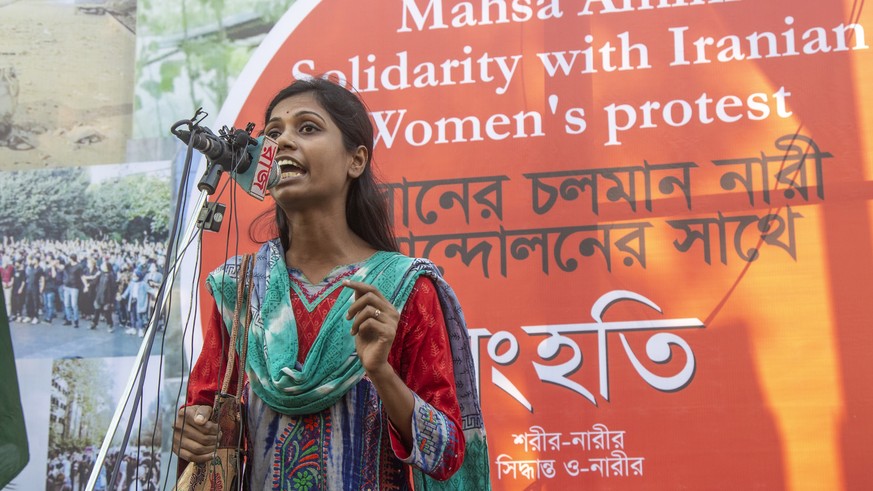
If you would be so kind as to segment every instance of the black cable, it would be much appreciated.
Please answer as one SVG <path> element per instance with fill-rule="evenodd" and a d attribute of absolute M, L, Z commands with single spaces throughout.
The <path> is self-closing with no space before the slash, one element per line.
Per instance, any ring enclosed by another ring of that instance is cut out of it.
<path fill-rule="evenodd" d="M 166 286 L 170 294 L 170 298 L 165 309 L 161 313 L 158 326 L 163 320 L 163 327 L 159 352 L 160 360 L 157 379 L 158 387 L 155 405 L 156 411 L 155 420 L 152 430 L 150 450 L 151 450 L 153 462 L 158 454 L 155 450 L 155 443 L 159 426 L 162 426 L 161 407 L 161 391 L 165 351 L 166 336 L 172 310 L 173 300 L 172 293 L 175 281 L 173 277 L 173 282 Z M 182 171 L 182 175 L 177 193 L 177 205 L 178 215 L 186 216 L 187 206 L 190 195 L 188 191 L 190 187 L 190 179 L 192 158 L 186 158 Z M 167 252 L 166 261 L 167 267 L 164 272 L 161 288 L 164 288 L 169 280 L 169 269 L 170 259 L 173 258 L 173 267 L 178 269 L 178 263 L 193 240 L 193 236 L 184 246 L 180 253 L 178 239 L 173 247 L 173 238 L 169 242 L 171 248 Z M 159 452 L 162 453 L 164 443 L 162 437 Z M 160 471 L 160 464 L 158 464 L 158 471 Z M 172 455 L 172 448 L 170 454 Z"/>
<path fill-rule="evenodd" d="M 196 273 L 191 290 L 191 300 L 186 322 L 183 328 L 182 336 L 183 341 L 188 334 L 188 329 L 191 324 L 191 315 L 197 307 L 194 303 L 195 293 L 199 287 L 202 270 L 202 240 L 198 240 L 197 260 L 195 269 Z M 187 373 L 183 380 L 180 379 L 180 385 L 175 400 L 175 407 L 178 408 L 182 392 L 190 378 L 191 371 L 193 367 L 193 361 L 187 365 Z M 235 187 L 230 185 L 230 179 L 226 179 L 223 184 L 214 201 L 219 201 L 229 186 L 232 201 L 236 201 L 234 195 L 236 191 Z M 171 451 L 170 456 L 170 460 L 167 464 L 168 471 L 164 478 L 164 490 L 169 482 L 172 474 L 169 470 L 175 454 Z M 198 235 L 193 237 L 185 247 L 185 251 L 196 238 L 201 238 L 203 233 L 202 228 Z M 194 338 L 192 333 L 190 348 L 192 354 L 194 350 L 193 340 Z M 183 432 L 186 422 L 183 417 L 182 426 L 178 431 Z M 243 152 L 240 156 L 240 160 L 237 165 L 248 155 Z M 225 263 L 227 258 L 227 244 L 226 242 L 225 255 Z M 177 261 L 182 258 L 183 253 L 177 256 Z M 175 436 L 175 427 L 172 432 Z"/>
<path fill-rule="evenodd" d="M 134 400 L 123 438 L 120 445 L 119 454 L 123 455 L 127 447 L 134 423 L 137 406 L 141 404 L 141 398 L 149 361 L 155 335 L 150 335 L 145 341 L 147 345 L 144 356 L 140 362 L 140 366 L 136 367 L 138 384 L 135 391 Z M 181 221 L 181 212 L 185 206 L 177 206 L 175 213 L 168 247 L 172 248 L 173 243 L 176 239 Z M 109 489 L 113 489 L 111 484 L 116 482 L 120 468 L 120 459 L 116 459 L 110 479 Z M 189 141 L 186 154 L 185 169 L 189 169 L 193 155 L 193 142 Z M 165 276 L 156 299 L 156 307 L 160 306 L 160 302 L 167 293 L 165 286 L 167 282 Z M 165 272 L 168 271 L 171 259 L 174 255 L 172 250 L 167 250 L 165 260 Z M 151 314 L 149 321 L 150 326 L 156 315 L 161 316 L 164 312 L 158 312 L 158 307 Z M 142 412 L 140 407 L 140 417 L 139 426 L 141 431 L 142 421 Z M 137 464 L 139 464 L 139 445 L 137 451 Z M 185 194 L 181 189 L 177 197 Z M 125 407 L 127 407 L 127 401 L 124 401 Z M 180 187 L 184 180 L 180 180 Z"/>

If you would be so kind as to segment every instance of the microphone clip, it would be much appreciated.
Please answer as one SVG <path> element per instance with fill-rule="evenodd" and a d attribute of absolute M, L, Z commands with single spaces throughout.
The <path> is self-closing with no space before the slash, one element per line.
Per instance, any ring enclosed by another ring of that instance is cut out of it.
<path fill-rule="evenodd" d="M 237 129 L 226 125 L 219 129 L 218 136 L 207 127 L 200 124 L 208 115 L 202 108 L 198 108 L 192 118 L 176 122 L 171 128 L 171 133 L 184 142 L 191 148 L 197 149 L 207 158 L 208 164 L 206 172 L 198 184 L 198 189 L 205 191 L 210 195 L 214 193 L 220 181 L 221 173 L 225 171 L 239 173 L 245 173 L 251 165 L 251 160 L 248 156 L 247 150 L 250 145 L 257 145 L 258 141 L 251 136 L 255 127 L 255 123 L 248 123 L 244 129 Z"/>

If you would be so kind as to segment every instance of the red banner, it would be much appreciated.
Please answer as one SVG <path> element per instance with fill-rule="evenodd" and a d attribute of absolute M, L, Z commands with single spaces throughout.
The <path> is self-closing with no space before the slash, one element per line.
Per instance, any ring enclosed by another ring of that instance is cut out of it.
<path fill-rule="evenodd" d="M 267 101 L 294 78 L 329 72 L 355 86 L 369 107 L 377 129 L 375 162 L 392 196 L 398 237 L 408 254 L 429 257 L 442 267 L 464 306 L 477 362 L 496 489 L 865 489 L 872 485 L 865 448 L 873 438 L 868 359 L 873 343 L 868 306 L 872 276 L 870 149 L 873 61 L 867 35 L 873 19 L 861 2 L 733 1 L 524 1 L 462 2 L 410 0 L 384 3 L 327 0 L 296 3 L 259 49 L 222 114 L 240 128 L 250 121 L 261 125 Z M 230 227 L 204 241 L 204 270 L 210 270 L 223 260 Z M 241 225 L 273 203 L 249 200 L 239 209 Z M 240 249 L 255 249 L 241 226 Z"/>

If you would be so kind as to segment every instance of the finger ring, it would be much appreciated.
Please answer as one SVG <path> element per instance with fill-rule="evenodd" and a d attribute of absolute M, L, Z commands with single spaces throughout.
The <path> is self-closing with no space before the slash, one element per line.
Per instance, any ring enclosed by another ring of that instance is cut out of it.
<path fill-rule="evenodd" d="M 381 314 L 382 313 L 381 310 L 377 309 L 376 309 L 374 313 L 373 318 L 378 318 Z"/>

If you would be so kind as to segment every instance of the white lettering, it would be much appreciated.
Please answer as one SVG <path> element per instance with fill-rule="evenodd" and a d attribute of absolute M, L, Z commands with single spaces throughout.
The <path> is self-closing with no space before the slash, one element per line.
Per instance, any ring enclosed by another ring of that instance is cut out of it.
<path fill-rule="evenodd" d="M 735 95 L 725 95 L 716 101 L 704 93 L 691 103 L 683 99 L 675 99 L 662 103 L 658 101 L 644 101 L 638 108 L 628 104 L 618 104 L 614 103 L 604 107 L 607 117 L 607 127 L 608 139 L 604 146 L 621 145 L 619 135 L 632 129 L 658 128 L 660 123 L 675 127 L 683 127 L 695 121 L 701 124 L 710 124 L 716 121 L 724 123 L 735 123 L 745 118 L 756 121 L 765 119 L 774 113 L 780 118 L 790 118 L 793 113 L 788 109 L 787 100 L 792 94 L 781 86 L 777 91 L 771 94 L 763 93 L 753 93 L 744 99 Z M 638 125 L 640 118 L 643 122 Z"/>

